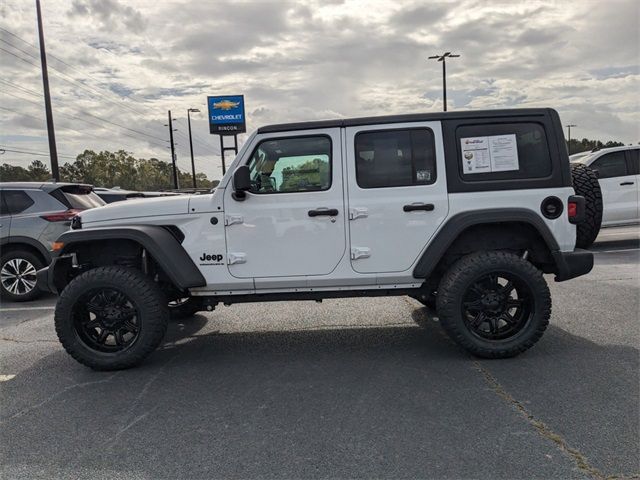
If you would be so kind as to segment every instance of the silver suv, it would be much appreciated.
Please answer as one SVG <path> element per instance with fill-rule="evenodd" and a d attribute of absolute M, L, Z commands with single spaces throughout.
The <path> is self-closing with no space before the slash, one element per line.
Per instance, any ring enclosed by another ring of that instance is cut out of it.
<path fill-rule="evenodd" d="M 0 295 L 5 299 L 15 301 L 25 301 L 34 299 L 41 293 L 36 284 L 36 271 L 50 263 L 52 245 L 59 236 L 68 229 L 72 218 L 80 211 L 106 204 L 93 191 L 93 187 L 89 185 L 62 183 L 22 182 L 0 182 Z"/>

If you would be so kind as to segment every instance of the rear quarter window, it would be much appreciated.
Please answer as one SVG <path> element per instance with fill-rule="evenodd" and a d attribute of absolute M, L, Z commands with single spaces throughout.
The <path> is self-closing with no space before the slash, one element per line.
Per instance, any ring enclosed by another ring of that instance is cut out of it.
<path fill-rule="evenodd" d="M 33 205 L 35 202 L 26 192 L 18 190 L 0 190 L 0 196 L 2 196 L 1 207 L 2 205 L 2 214 L 18 214 L 23 212 Z"/>
<path fill-rule="evenodd" d="M 552 165 L 546 132 L 542 124 L 531 122 L 522 123 L 487 123 L 475 125 L 461 125 L 456 130 L 456 140 L 458 151 L 458 166 L 461 179 L 465 182 L 546 178 L 552 174 Z"/>

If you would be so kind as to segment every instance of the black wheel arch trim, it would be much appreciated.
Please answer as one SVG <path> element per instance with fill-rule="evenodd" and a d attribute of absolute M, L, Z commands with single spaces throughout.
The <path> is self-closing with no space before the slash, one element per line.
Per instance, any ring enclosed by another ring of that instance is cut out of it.
<path fill-rule="evenodd" d="M 166 274 L 177 287 L 183 290 L 206 285 L 206 280 L 180 243 L 172 233 L 162 226 L 144 225 L 132 225 L 128 226 L 109 227 L 67 231 L 59 237 L 58 241 L 65 244 L 59 255 L 60 260 L 66 254 L 73 252 L 75 246 L 97 241 L 112 240 L 131 240 L 144 247 L 151 256 L 160 266 Z M 55 278 L 54 265 L 53 263 L 50 274 Z"/>
<path fill-rule="evenodd" d="M 459 213 L 450 218 L 440 229 L 418 261 L 413 272 L 414 278 L 428 278 L 447 250 L 463 231 L 472 226 L 485 224 L 515 222 L 527 223 L 533 226 L 541 235 L 551 252 L 556 252 L 560 250 L 558 243 L 546 224 L 540 217 L 538 213 L 522 208 L 508 208 L 504 209 L 493 209 L 475 210 Z"/>
<path fill-rule="evenodd" d="M 0 245 L 4 247 L 4 246 L 9 245 L 14 245 L 19 246 L 20 244 L 27 245 L 37 250 L 40 255 L 41 255 L 45 265 L 48 265 L 51 261 L 52 257 L 51 253 L 47 249 L 42 243 L 32 238 L 24 236 L 8 236 L 0 239 Z"/>

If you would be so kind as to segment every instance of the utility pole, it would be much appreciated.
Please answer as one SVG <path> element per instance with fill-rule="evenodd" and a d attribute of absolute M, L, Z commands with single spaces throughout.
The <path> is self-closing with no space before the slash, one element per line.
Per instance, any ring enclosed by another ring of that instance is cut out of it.
<path fill-rule="evenodd" d="M 191 112 L 200 112 L 200 110 L 196 108 L 190 108 L 187 110 L 188 120 L 188 128 L 190 148 L 191 157 L 192 175 L 193 188 L 196 189 L 196 173 L 195 168 L 193 148 L 191 128 L 190 115 Z"/>
<path fill-rule="evenodd" d="M 169 109 L 168 114 L 168 128 L 169 126 L 170 139 L 172 162 L 173 173 L 174 189 L 178 189 L 179 185 L 178 174 L 176 164 L 176 157 L 174 141 L 173 134 L 172 119 L 171 112 Z"/>
<path fill-rule="evenodd" d="M 568 128 L 568 154 L 571 155 L 571 129 L 572 127 L 576 127 L 578 125 L 573 124 L 569 124 L 565 126 Z"/>
<path fill-rule="evenodd" d="M 451 52 L 447 52 L 441 55 L 434 55 L 427 58 L 430 59 L 437 59 L 438 62 L 442 62 L 443 72 L 443 110 L 447 112 L 447 103 L 446 82 L 446 57 L 453 58 L 457 58 L 461 56 L 457 54 L 451 54 Z"/>
<path fill-rule="evenodd" d="M 51 102 L 45 46 L 40 0 L 36 0 L 37 20 L 39 37 L 41 64 L 43 83 L 46 117 L 48 138 L 52 176 L 55 181 L 59 181 L 60 179 L 56 142 Z"/>

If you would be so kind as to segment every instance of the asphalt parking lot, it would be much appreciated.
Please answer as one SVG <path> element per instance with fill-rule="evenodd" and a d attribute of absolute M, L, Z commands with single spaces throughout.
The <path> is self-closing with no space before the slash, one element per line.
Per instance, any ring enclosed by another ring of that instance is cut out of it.
<path fill-rule="evenodd" d="M 640 369 L 640 227 L 604 229 L 594 247 L 597 263 L 592 274 L 563 284 L 549 279 L 554 301 L 551 327 L 537 346 L 513 360 L 476 360 L 454 346 L 419 304 L 405 297 L 310 302 L 233 305 L 171 325 L 166 344 L 139 368 L 113 373 L 97 373 L 79 365 L 61 349 L 52 326 L 53 296 L 28 304 L 3 303 L 0 309 L 0 447 L 3 478 L 484 478 L 637 478 L 640 474 Z"/>

